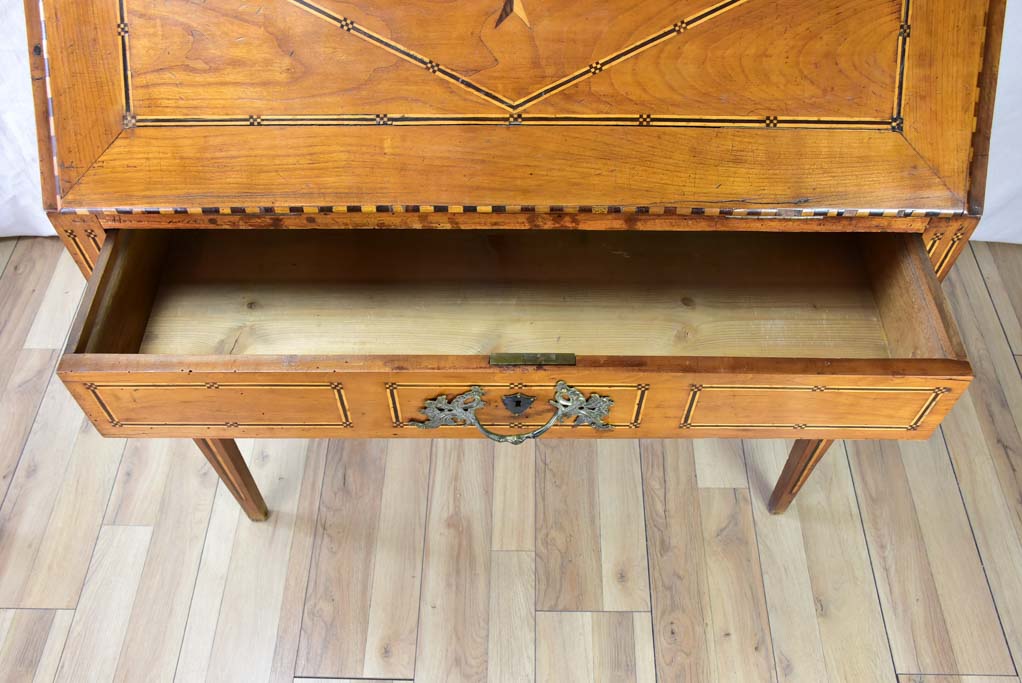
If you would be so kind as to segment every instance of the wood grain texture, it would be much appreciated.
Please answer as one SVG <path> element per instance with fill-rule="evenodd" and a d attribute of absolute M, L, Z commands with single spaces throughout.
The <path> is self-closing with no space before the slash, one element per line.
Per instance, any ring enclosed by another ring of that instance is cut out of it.
<path fill-rule="evenodd" d="M 196 578 L 195 586 L 178 659 L 175 681 L 205 681 L 209 666 L 235 539 L 241 511 L 233 497 L 225 487 L 218 487 L 206 532 L 206 541 Z M 293 662 L 289 668 L 293 674 Z M 250 450 L 250 446 L 246 444 L 246 450 Z"/>
<path fill-rule="evenodd" d="M 74 616 L 74 610 L 55 610 L 50 630 L 46 637 L 42 652 L 35 670 L 35 674 L 33 678 L 33 683 L 51 683 L 55 679 L 60 660 Z"/>
<path fill-rule="evenodd" d="M 32 99 L 34 107 L 37 146 L 39 163 L 39 173 L 42 205 L 48 212 L 59 208 L 59 194 L 57 188 L 57 170 L 56 151 L 50 125 L 50 97 L 47 80 L 47 57 L 43 46 L 44 36 L 42 5 L 38 0 L 25 0 L 23 4 L 26 27 L 28 61 L 32 82 Z"/>
<path fill-rule="evenodd" d="M 922 234 L 923 241 L 939 280 L 943 281 L 968 245 L 969 240 L 979 224 L 979 216 L 965 216 L 960 218 L 931 218 L 926 228 Z"/>
<path fill-rule="evenodd" d="M 266 504 L 245 460 L 234 439 L 195 439 L 195 443 L 212 468 L 235 498 L 251 521 L 264 521 L 268 515 Z"/>
<path fill-rule="evenodd" d="M 5 237 L 0 239 L 0 276 L 3 273 L 18 242 L 18 237 Z"/>
<path fill-rule="evenodd" d="M 847 680 L 879 682 L 889 680 L 893 670 L 866 549 L 861 536 L 861 525 L 848 475 L 843 446 L 838 446 L 832 458 L 820 464 L 819 472 L 798 502 L 785 515 L 771 516 L 766 504 L 773 481 L 779 476 L 788 456 L 788 442 L 773 440 L 745 441 L 752 492 L 751 497 L 759 546 L 776 669 L 779 681 L 836 682 Z M 854 639 L 856 647 L 846 647 Z"/>
<path fill-rule="evenodd" d="M 928 554 L 936 566 L 934 576 L 950 634 L 955 634 L 954 654 L 962 673 L 1010 674 L 1015 670 L 1006 644 L 997 609 L 992 600 L 988 578 L 978 553 L 962 553 L 958 550 L 973 536 L 972 526 L 962 504 L 960 492 L 944 440 L 935 437 L 928 441 L 899 444 Z"/>
<path fill-rule="evenodd" d="M 1016 464 L 1017 453 L 1022 452 L 1022 380 L 993 302 L 987 291 L 977 261 L 968 252 L 947 280 L 949 297 L 956 316 L 961 320 L 966 344 L 975 367 L 977 379 L 972 395 L 980 430 L 986 443 L 993 446 L 989 451 L 1006 500 L 1011 502 L 1011 515 L 1015 521 L 1016 531 L 1022 533 L 1022 501 L 1017 494 L 1022 488 L 1022 474 Z"/>
<path fill-rule="evenodd" d="M 751 496 L 762 566 L 765 593 L 774 648 L 775 667 L 780 681 L 828 681 L 826 662 L 817 621 L 816 608 L 801 529 L 801 517 L 796 509 L 783 516 L 771 518 L 763 502 L 767 487 L 760 485 Z M 748 441 L 746 445 L 751 477 L 758 482 L 764 482 L 779 475 L 782 465 L 787 459 L 787 444 L 782 441 Z"/>
<path fill-rule="evenodd" d="M 125 105 L 123 93 L 120 42 L 117 32 L 118 8 L 115 3 L 84 4 L 70 0 L 46 0 L 41 3 L 46 22 L 47 56 L 49 63 L 49 81 L 52 99 L 60 195 L 66 194 L 123 130 Z M 46 93 L 36 89 L 37 112 L 47 104 L 38 100 Z M 49 156 L 41 156 L 41 164 L 51 163 Z"/>
<path fill-rule="evenodd" d="M 894 556 L 907 546 L 921 545 L 931 565 L 931 547 L 950 559 L 929 570 L 933 578 L 933 591 L 955 613 L 946 618 L 949 633 L 976 632 L 964 646 L 978 668 L 995 656 L 1003 657 L 1004 646 L 994 639 L 981 640 L 999 627 L 976 596 L 986 588 L 975 578 L 978 566 L 988 581 L 1008 650 L 1017 650 L 1016 596 L 1019 556 L 1015 486 L 1010 455 L 1017 450 L 1015 397 L 1022 383 L 1007 336 L 994 302 L 1007 301 L 1010 307 L 1014 291 L 1005 288 L 1003 296 L 992 296 L 969 250 L 947 283 L 956 315 L 966 323 L 961 330 L 969 352 L 979 359 L 981 374 L 972 391 L 958 405 L 943 429 L 954 469 L 930 451 L 932 443 L 904 456 L 898 446 L 908 492 L 898 484 L 916 511 L 916 530 L 888 534 L 896 538 Z M 780 442 L 747 442 L 749 492 L 778 680 L 891 682 L 895 677 L 854 488 L 841 444 L 822 462 L 785 517 L 767 517 L 763 509 L 766 494 L 781 467 L 787 448 Z M 221 600 L 232 554 L 245 544 L 235 543 L 239 510 L 226 490 L 218 491 L 178 662 L 178 680 L 205 680 L 221 610 Z M 688 653 L 669 645 L 678 612 L 664 607 L 684 594 L 683 580 L 697 580 L 700 571 L 690 563 L 704 553 L 700 505 L 695 505 L 695 540 L 676 546 L 675 555 L 659 554 L 663 532 L 648 528 L 654 615 L 632 614 L 636 666 L 643 660 L 639 651 L 652 651 L 652 642 L 640 645 L 641 635 L 657 624 L 656 658 L 675 658 L 668 665 L 679 671 L 680 665 L 699 658 L 713 662 L 713 673 L 692 679 L 715 681 L 717 660 L 712 642 Z M 297 633 L 312 549 L 321 474 L 307 464 L 302 473 L 295 523 L 285 555 L 279 610 L 261 607 L 259 614 L 276 620 L 274 639 L 264 642 L 264 648 L 273 652 L 269 680 L 293 680 Z M 678 512 L 699 495 L 695 441 L 643 442 L 644 506 L 648 519 L 665 519 L 670 512 L 675 526 L 670 527 L 676 539 L 691 531 L 692 517 Z M 492 572 L 484 579 L 488 613 L 485 679 L 491 679 L 501 670 L 495 660 L 494 640 L 503 643 L 496 587 L 513 587 L 496 577 L 499 558 L 515 553 L 489 550 Z M 73 611 L 57 610 L 53 625 L 34 645 L 33 652 L 41 651 L 36 680 L 53 680 Z M 38 485 L 50 493 L 36 499 L 40 510 L 51 506 L 64 484 L 48 485 L 52 476 L 64 481 L 70 472 L 65 461 L 59 467 L 37 470 L 38 477 L 22 480 L 17 497 L 31 496 Z M 902 672 L 899 683 L 986 683 L 991 678 L 976 670 L 923 676 Z M 617 649 L 593 650 L 590 659 L 595 675 L 597 657 L 617 672 L 612 663 L 627 661 Z M 184 502 L 179 486 L 170 488 L 166 471 L 149 487 L 158 500 L 175 487 L 179 495 L 165 498 Z M 652 458 L 666 474 L 653 475 L 648 455 L 650 448 L 685 453 L 684 459 Z M 40 428 L 33 429 L 32 447 L 62 458 L 57 437 L 47 437 L 48 446 L 40 441 Z M 140 508 L 121 519 L 160 521 L 165 512 Z M 692 611 L 708 600 L 709 589 L 698 590 L 683 603 Z M 497 487 L 479 518 L 490 520 L 495 528 L 499 517 L 493 505 Z M 185 441 L 182 462 L 201 468 L 201 459 Z M 11 619 L 0 612 L 0 643 L 10 634 Z M 516 598 L 518 615 L 533 614 L 532 600 Z M 529 578 L 530 551 L 521 551 L 521 578 Z M 959 513 L 946 504 L 956 500 L 957 478 L 965 508 L 958 504 Z M 218 650 L 248 657 L 242 645 Z M 169 576 L 175 555 L 158 562 Z M 319 454 L 320 469 L 329 443 L 322 440 Z M 566 662 L 549 655 L 554 670 Z M 888 567 L 876 564 L 877 577 L 888 573 Z M 233 622 L 236 609 L 228 607 L 225 619 Z M 306 453 L 306 463 L 314 458 L 304 445 L 294 445 Z M 90 554 L 92 539 L 78 538 Z M 967 513 L 973 534 L 962 530 Z M 126 484 L 130 478 L 123 467 L 117 473 Z M 572 647 L 548 646 L 570 655 Z M 59 425 L 51 415 L 47 432 Z M 96 452 L 92 446 L 79 445 L 83 452 Z M 268 564 L 266 552 L 258 554 L 262 564 Z M 1013 681 L 1015 674 L 992 678 Z M 136 598 L 129 612 L 141 609 Z M 255 676 L 262 680 L 267 674 L 260 670 Z M 703 483 L 711 478 L 704 467 Z"/>
<path fill-rule="evenodd" d="M 319 513 L 320 523 L 314 549 L 296 670 L 302 676 L 410 678 L 414 674 L 416 635 L 429 469 L 429 448 L 414 442 L 352 441 L 334 447 L 328 459 Z"/>
<path fill-rule="evenodd" d="M 874 577 L 875 568 L 871 561 L 846 454 L 840 451 L 821 462 L 814 476 L 806 485 L 796 505 L 803 538 L 806 562 L 811 581 L 821 643 L 830 681 L 889 681 L 894 667 Z M 789 645 L 779 633 L 775 640 L 775 652 L 784 652 Z M 772 518 L 783 525 L 784 516 Z M 855 642 L 857 647 L 848 647 L 848 642 Z M 783 675 L 785 669 L 781 665 L 778 672 Z"/>
<path fill-rule="evenodd" d="M 602 579 L 602 611 L 646 611 L 650 610 L 648 571 L 643 506 L 639 441 L 598 441 L 596 452 L 596 478 L 598 485 L 601 575 Z"/>
<path fill-rule="evenodd" d="M 266 2 L 240 7 L 218 0 L 196 9 L 182 0 L 130 4 L 119 37 L 116 6 L 94 11 L 46 0 L 46 15 L 55 15 L 49 44 L 59 160 L 66 190 L 121 130 L 125 130 L 65 199 L 70 206 L 197 206 L 239 206 L 238 197 L 252 197 L 249 206 L 355 204 L 659 204 L 640 195 L 702 199 L 701 206 L 727 204 L 824 207 L 965 208 L 972 121 L 985 41 L 986 4 L 949 0 L 916 3 L 909 18 L 896 0 L 857 0 L 851 5 L 828 0 L 809 9 L 796 1 L 727 3 L 675 2 L 576 4 L 569 7 L 518 7 L 502 17 L 497 3 L 427 9 L 423 3 Z M 244 154 L 268 163 L 285 137 L 312 162 L 294 166 L 304 179 L 289 174 L 290 193 L 269 167 L 242 162 Z M 544 200 L 544 188 L 590 188 L 602 201 Z M 456 200 L 401 198 L 439 176 Z M 406 118 L 439 116 L 483 116 L 425 129 Z M 370 154 L 384 127 L 388 159 L 398 163 L 392 174 Z M 681 117 L 656 123 L 690 127 L 639 131 L 640 117 Z M 691 169 L 723 167 L 724 185 L 707 182 Z M 369 173 L 334 173 L 351 163 L 368 165 Z M 474 187 L 454 181 L 462 168 L 474 176 Z M 87 92 L 97 101 L 86 115 L 73 106 L 87 101 Z M 938 40 L 946 26 L 956 26 L 955 41 Z M 346 186 L 341 177 L 383 181 Z M 36 88 L 37 103 L 44 111 L 46 88 Z M 898 134 L 903 125 L 921 157 Z M 429 138 L 445 138 L 440 156 Z M 132 81 L 123 83 L 121 73 L 130 62 Z M 229 169 L 215 157 L 223 155 L 238 163 Z M 358 121 L 336 119 L 338 110 L 358 117 Z M 772 130 L 777 115 L 790 130 Z M 304 181 L 334 179 L 317 189 Z M 590 116 L 612 117 L 594 126 Z M 992 85 L 987 66 L 984 91 Z"/>
<path fill-rule="evenodd" d="M 1015 246 L 992 243 L 973 243 L 971 247 L 996 310 L 997 317 L 1001 324 L 1012 351 L 1016 354 L 1022 354 L 1022 303 L 1016 293 L 1022 290 L 1022 254 Z"/>
<path fill-rule="evenodd" d="M 146 233 L 153 245 L 139 244 L 140 257 L 166 263 L 138 350 L 150 354 L 465 354 L 522 351 L 539 348 L 582 355 L 768 355 L 780 357 L 898 357 L 898 342 L 941 354 L 933 338 L 939 331 L 892 326 L 873 299 L 904 283 L 883 275 L 897 269 L 914 273 L 918 240 L 899 236 L 855 236 L 674 234 L 638 235 L 454 233 L 306 232 L 201 233 Z M 93 306 L 99 311 L 151 286 L 148 269 L 121 297 L 115 288 Z M 109 349 L 99 317 L 78 346 L 86 350 Z M 891 264 L 870 277 L 872 252 L 860 257 L 859 243 L 875 247 Z M 366 266 L 384 249 L 402 266 L 387 273 Z M 109 271 L 127 270 L 133 244 L 113 250 Z M 920 304 L 920 313 L 906 322 L 917 323 L 937 317 Z M 166 238 L 169 248 L 166 258 L 154 253 Z M 600 324 L 609 315 L 621 323 L 611 328 Z M 924 304 L 914 288 L 905 298 Z M 611 283 L 602 276 L 607 271 L 616 274 Z"/>
<path fill-rule="evenodd" d="M 437 441 L 433 443 L 425 553 L 423 569 L 415 676 L 422 681 L 485 682 L 488 674 L 489 589 L 491 576 L 491 542 L 493 475 L 493 445 L 462 441 Z"/>
<path fill-rule="evenodd" d="M 1018 679 L 1014 676 L 974 676 L 968 675 L 964 676 L 942 675 L 904 675 L 898 677 L 898 683 L 1015 683 Z"/>
<path fill-rule="evenodd" d="M 538 460 L 536 471 L 537 511 L 537 608 L 547 610 L 596 611 L 604 608 L 601 548 L 601 530 L 597 446 L 593 441 L 566 441 L 553 443 L 540 443 L 537 448 Z"/>
<path fill-rule="evenodd" d="M 932 221 L 923 214 L 872 216 L 857 212 L 854 216 L 839 216 L 836 211 L 825 216 L 788 217 L 779 211 L 768 220 L 752 220 L 738 212 L 712 208 L 682 216 L 663 207 L 651 207 L 649 214 L 624 208 L 621 213 L 593 209 L 593 213 L 580 212 L 577 207 L 567 207 L 560 213 L 532 213 L 511 209 L 506 213 L 481 212 L 429 211 L 407 214 L 348 212 L 312 212 L 290 213 L 290 207 L 268 213 L 226 213 L 204 214 L 195 207 L 187 213 L 121 213 L 108 209 L 88 215 L 96 218 L 105 230 L 126 229 L 245 229 L 374 228 L 431 229 L 436 228 L 520 230 L 679 231 L 803 232 L 848 232 L 881 231 L 905 233 L 921 233 Z"/>
<path fill-rule="evenodd" d="M 0 510 L 0 604 L 15 606 L 24 598 L 24 590 L 31 578 L 31 563 L 25 561 L 27 557 L 35 558 L 40 548 L 52 514 L 65 484 L 65 476 L 82 423 L 75 404 L 55 380 L 51 380 L 42 399 L 38 413 Z M 78 553 L 84 554 L 87 568 L 89 553 L 87 549 L 77 549 Z M 93 509 L 97 504 L 97 500 L 84 501 Z M 74 482 L 70 480 L 66 485 L 73 486 Z M 65 504 L 69 505 L 74 501 L 69 499 Z M 69 599 L 74 602 L 76 595 Z"/>
<path fill-rule="evenodd" d="M 68 208 L 213 206 L 378 205 L 540 205 L 704 206 L 733 208 L 876 207 L 961 210 L 964 200 L 951 194 L 902 137 L 881 132 L 793 130 L 767 137 L 760 131 L 721 129 L 632 130 L 535 128 L 482 130 L 472 127 L 444 127 L 425 138 L 418 131 L 396 127 L 386 130 L 280 128 L 271 137 L 254 128 L 195 128 L 186 136 L 169 129 L 132 129 L 122 134 L 63 202 Z M 288 187 L 281 187 L 276 161 L 296 149 L 303 150 L 303 165 L 288 170 Z M 628 173 L 599 173 L 608 157 Z M 534 158 L 557 154 L 558 164 L 535 166 Z M 801 172 L 807 165 L 815 169 L 811 177 Z M 414 178 L 399 171 L 414 166 Z M 734 197 L 766 198 L 751 201 Z"/>
<path fill-rule="evenodd" d="M 506 551 L 493 551 L 491 559 L 491 576 L 489 618 L 489 640 L 487 656 L 488 666 L 487 683 L 502 683 L 514 681 L 525 683 L 534 683 L 536 679 L 536 662 L 537 640 L 536 624 L 537 616 L 535 611 L 536 591 L 535 555 L 530 552 Z"/>
<path fill-rule="evenodd" d="M 39 308 L 39 312 L 34 319 L 24 342 L 25 348 L 62 349 L 64 345 L 68 330 L 77 310 L 86 282 L 75 263 L 70 253 L 66 252 L 59 258 Z"/>
<path fill-rule="evenodd" d="M 109 680 L 113 677 L 127 630 L 139 580 L 142 573 L 152 529 L 145 527 L 104 527 L 99 536 L 81 598 L 77 605 L 57 672 L 56 681 L 63 683 L 85 680 Z"/>
<path fill-rule="evenodd" d="M 14 371 L 14 361 L 30 330 L 38 307 L 44 296 L 55 265 L 60 255 L 60 246 L 56 240 L 33 240 L 23 239 L 16 244 L 0 277 L 0 386 L 4 386 Z"/>
<path fill-rule="evenodd" d="M 87 548 L 101 531 L 103 516 L 124 446 L 124 440 L 103 438 L 87 423 L 82 423 L 44 529 L 22 546 L 23 556 L 19 558 L 19 566 L 28 569 L 18 592 L 17 604 L 25 607 L 71 609 L 79 603 L 92 553 Z M 11 572 L 4 588 L 13 589 L 18 572 Z M 26 562 L 28 553 L 32 553 L 31 566 Z"/>
<path fill-rule="evenodd" d="M 923 437 L 932 431 L 967 381 L 968 372 L 953 324 L 921 244 L 911 236 L 669 235 L 527 235 L 414 233 L 391 243 L 389 234 L 153 232 L 135 230 L 110 238 L 78 321 L 61 374 L 103 434 L 226 438 L 256 436 L 433 436 L 413 425 L 427 400 L 485 385 L 491 395 L 515 383 L 540 396 L 559 380 L 613 399 L 611 437 L 733 436 L 866 437 Z M 480 353 L 541 349 L 579 354 L 572 370 L 492 367 Z M 403 270 L 387 277 L 366 265 L 381 248 L 409 258 Z M 539 400 L 520 420 L 533 428 L 549 420 L 547 401 Z M 486 424 L 504 424 L 509 417 L 494 400 L 479 415 Z M 594 335 L 609 314 L 619 318 L 618 332 Z M 470 425 L 439 430 L 437 436 L 475 435 Z M 871 275 L 858 250 L 865 244 L 878 262 Z M 727 367 L 762 371 L 754 378 L 718 371 Z M 604 266 L 619 275 L 610 286 L 598 276 Z M 562 425 L 550 436 L 571 437 L 572 429 Z M 709 352 L 735 354 L 729 359 L 698 357 Z M 438 262 L 421 258 L 439 246 Z M 280 369 L 276 379 L 254 368 Z M 167 354 L 194 354 L 181 361 Z M 464 278 L 476 283 L 466 293 Z"/>
<path fill-rule="evenodd" d="M 703 488 L 748 488 L 745 459 L 742 445 L 739 441 L 719 439 L 701 439 L 693 442 L 693 447 L 698 485 Z"/>
<path fill-rule="evenodd" d="M 972 536 L 959 494 L 955 495 L 953 476 L 943 442 L 932 441 L 918 446 L 862 442 L 848 448 L 861 502 L 861 512 L 875 567 L 877 582 L 897 670 L 905 672 L 1013 674 L 1014 670 L 977 553 L 947 552 L 950 544 L 962 543 L 967 548 Z M 925 453 L 924 464 L 918 456 Z M 985 628 L 976 627 L 980 620 Z"/>
<path fill-rule="evenodd" d="M 5 495 L 12 480 L 25 443 L 28 438 L 59 354 L 51 350 L 23 350 L 17 352 L 15 367 L 0 395 L 0 403 L 5 407 L 4 418 L 0 423 L 0 490 Z"/>
<path fill-rule="evenodd" d="M 887 335 L 892 356 L 922 358 L 938 356 L 965 359 L 965 353 L 955 322 L 933 271 L 932 264 L 923 246 L 917 239 L 893 239 L 887 235 L 865 235 L 861 238 L 865 264 L 871 275 L 871 281 L 879 315 Z"/>
<path fill-rule="evenodd" d="M 492 548 L 496 551 L 535 551 L 536 519 L 536 447 L 534 441 L 518 446 L 500 444 L 495 447 L 494 458 L 494 486 Z"/>
<path fill-rule="evenodd" d="M 252 524 L 243 520 L 237 528 L 206 676 L 213 680 L 267 679 L 271 670 L 293 534 L 306 459 L 306 441 L 259 442 L 251 456 L 253 473 L 269 483 L 265 488 L 265 497 L 275 513 L 263 524 Z"/>
<path fill-rule="evenodd" d="M 88 278 L 98 262 L 99 255 L 106 238 L 106 232 L 98 216 L 55 213 L 48 213 L 47 216 L 58 236 L 84 276 Z"/>
<path fill-rule="evenodd" d="M 905 73 L 904 117 L 906 138 L 940 176 L 955 195 L 965 200 L 969 190 L 969 170 L 970 156 L 961 152 L 971 148 L 977 101 L 979 94 L 978 86 L 986 28 L 985 22 L 990 3 L 958 0 L 924 0 L 912 5 L 911 23 L 912 27 Z M 951 26 L 956 28 L 951 33 L 947 29 Z"/>
<path fill-rule="evenodd" d="M 882 0 L 860 0 L 850 7 L 817 3 L 811 10 L 802 3 L 787 1 L 768 4 L 748 2 L 690 31 L 679 39 L 642 53 L 608 71 L 605 77 L 593 78 L 538 103 L 531 111 L 546 113 L 616 113 L 625 111 L 684 112 L 692 116 L 780 116 L 889 119 L 896 85 L 896 60 L 878 58 L 879 54 L 889 55 L 896 44 L 900 11 L 899 3 Z M 828 64 L 827 81 L 807 67 L 809 63 Z M 764 42 L 762 35 L 773 34 L 777 39 Z M 687 8 L 674 3 L 674 14 Z"/>
<path fill-rule="evenodd" d="M 982 66 L 978 81 L 979 92 L 976 108 L 976 122 L 972 142 L 972 157 L 970 169 L 969 212 L 975 214 L 982 214 L 984 209 L 989 159 L 989 152 L 996 96 L 996 89 L 999 77 L 1001 52 L 1007 0 L 990 0 L 985 20 L 986 32 L 983 43 Z"/>
<path fill-rule="evenodd" d="M 6 635 L 0 641 L 0 672 L 7 681 L 32 681 L 44 656 L 48 636 L 53 626 L 55 611 L 49 610 L 4 610 L 5 614 L 0 615 L 0 620 L 7 622 Z"/>
<path fill-rule="evenodd" d="M 1022 576 L 1016 569 L 1022 562 L 1022 538 L 1018 530 L 1012 499 L 1005 497 L 1012 490 L 999 479 L 992 454 L 1004 447 L 1002 440 L 988 440 L 983 431 L 978 410 L 971 395 L 967 395 L 959 408 L 952 412 L 942 429 L 969 516 L 1003 630 L 1012 655 L 1017 658 L 1022 648 Z"/>
<path fill-rule="evenodd" d="M 787 509 L 803 486 L 809 479 L 815 468 L 826 454 L 833 442 L 829 440 L 800 440 L 795 441 L 787 460 L 770 497 L 768 507 L 773 514 L 783 514 Z"/>
<path fill-rule="evenodd" d="M 773 664 L 773 648 L 762 581 L 757 579 L 762 573 L 753 525 L 750 495 L 746 489 L 699 489 L 698 496 L 702 526 L 707 583 L 711 613 L 711 636 L 714 641 L 717 677 L 721 681 L 776 681 L 776 674 Z"/>
<path fill-rule="evenodd" d="M 642 613 L 580 612 L 538 612 L 538 635 L 537 680 L 546 683 L 569 681 L 581 683 L 646 683 L 651 665 L 650 650 L 636 639 L 647 621 Z"/>
<path fill-rule="evenodd" d="M 641 441 L 643 476 L 643 487 L 651 587 L 653 633 L 656 652 L 656 669 L 659 680 L 716 680 L 716 662 L 703 541 L 701 514 L 691 441 Z"/>
<path fill-rule="evenodd" d="M 322 440 L 308 441 L 305 470 L 303 475 L 287 572 L 282 599 L 272 666 L 268 680 L 272 683 L 289 683 L 295 674 L 306 605 L 306 598 L 313 558 L 314 543 L 319 521 L 319 512 L 327 459 L 330 443 Z"/>
<path fill-rule="evenodd" d="M 1018 297 L 1016 289 L 1003 287 L 1010 277 L 1008 268 L 992 268 L 991 255 L 1012 258 L 1017 247 L 1004 248 L 1000 245 L 981 245 L 974 250 L 976 261 L 967 253 L 949 280 L 949 298 L 967 333 L 965 342 L 970 354 L 977 359 L 977 380 L 965 404 L 951 415 L 944 433 L 998 610 L 1011 651 L 1016 658 L 1022 649 L 1022 626 L 1018 618 L 1017 597 L 1020 593 L 1018 572 L 1014 568 L 1022 551 L 1022 521 L 1019 492 L 1022 488 L 1015 463 L 1017 453 L 1022 452 L 1022 415 L 1015 405 L 1022 397 L 1022 378 L 1011 352 L 1012 322 Z"/>
<path fill-rule="evenodd" d="M 170 466 L 147 556 L 147 560 L 141 576 L 116 671 L 113 681 L 128 682 L 143 679 L 169 682 L 174 680 L 206 536 L 207 527 L 218 483 L 216 473 L 193 452 L 187 457 L 175 457 Z"/>
<path fill-rule="evenodd" d="M 107 507 L 104 523 L 116 525 L 133 525 L 156 526 L 169 474 L 175 460 L 183 458 L 193 459 L 196 454 L 194 443 L 187 440 L 147 439 L 127 441 Z"/>
<path fill-rule="evenodd" d="M 386 444 L 381 441 L 347 441 L 334 446 L 334 457 L 328 459 L 321 501 L 319 530 L 323 537 L 315 544 L 296 670 L 302 676 L 358 677 L 363 674 L 366 649 L 366 637 L 372 593 L 376 540 L 379 529 L 382 493 L 387 463 Z"/>
<path fill-rule="evenodd" d="M 593 657 L 593 634 L 591 613 L 577 612 L 538 612 L 537 617 L 537 680 L 541 683 L 551 683 L 563 681 L 570 683 L 591 683 L 595 677 Z"/>

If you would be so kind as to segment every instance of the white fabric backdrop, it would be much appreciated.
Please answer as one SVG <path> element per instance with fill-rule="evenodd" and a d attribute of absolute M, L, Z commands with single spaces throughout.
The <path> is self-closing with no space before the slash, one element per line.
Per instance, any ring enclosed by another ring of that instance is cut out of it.
<path fill-rule="evenodd" d="M 0 236 L 53 234 L 52 228 L 42 212 L 38 170 L 38 155 L 36 146 L 35 125 L 22 0 L 0 0 L 0 25 L 4 36 L 0 41 Z"/>
<path fill-rule="evenodd" d="M 5 37 L 0 47 L 0 236 L 19 234 L 51 234 L 52 230 L 39 207 L 40 196 L 33 114 L 25 37 L 22 0 L 0 0 L 0 23 Z M 1022 152 L 1022 0 L 1009 0 L 992 143 L 985 215 L 976 238 L 993 241 L 1008 241 L 1022 244 Z"/>

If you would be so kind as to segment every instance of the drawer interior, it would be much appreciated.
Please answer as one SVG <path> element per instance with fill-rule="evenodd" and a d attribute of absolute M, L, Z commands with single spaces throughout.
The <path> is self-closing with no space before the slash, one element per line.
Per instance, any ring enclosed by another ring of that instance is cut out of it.
<path fill-rule="evenodd" d="M 799 358 L 964 358 L 964 352 L 917 234 L 869 234 L 525 231 L 319 230 L 210 230 L 122 230 L 108 239 L 69 350 L 75 353 L 129 353 L 171 355 L 470 355 L 500 353 L 569 353 L 600 356 L 715 356 Z"/>

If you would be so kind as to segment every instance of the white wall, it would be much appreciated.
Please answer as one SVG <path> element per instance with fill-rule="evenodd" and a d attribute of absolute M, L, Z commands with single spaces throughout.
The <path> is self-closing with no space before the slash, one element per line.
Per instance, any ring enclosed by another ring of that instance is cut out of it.
<path fill-rule="evenodd" d="M 41 201 L 33 106 L 22 0 L 0 0 L 0 28 L 4 37 L 0 40 L 0 236 L 19 234 L 53 234 L 52 228 L 40 209 Z"/>
<path fill-rule="evenodd" d="M 1022 243 L 1022 0 L 1008 0 L 995 111 L 995 125 L 992 133 L 986 202 L 982 221 L 975 237 L 980 240 Z"/>
<path fill-rule="evenodd" d="M 47 234 L 52 232 L 40 209 L 38 167 L 22 0 L 0 0 L 0 23 L 5 38 L 0 43 L 0 235 L 25 234 Z M 1022 243 L 1022 104 L 1022 0 L 1009 0 L 991 152 L 985 215 L 976 238 L 985 240 Z"/>

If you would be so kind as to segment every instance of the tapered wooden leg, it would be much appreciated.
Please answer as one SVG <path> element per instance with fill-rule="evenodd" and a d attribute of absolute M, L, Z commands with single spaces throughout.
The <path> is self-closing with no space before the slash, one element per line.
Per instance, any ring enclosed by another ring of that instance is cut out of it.
<path fill-rule="evenodd" d="M 769 511 L 774 514 L 781 514 L 786 511 L 797 494 L 808 479 L 815 467 L 832 444 L 833 440 L 797 440 L 794 445 L 769 502 Z"/>
<path fill-rule="evenodd" d="M 262 521 L 268 518 L 268 510 L 260 492 L 234 440 L 230 439 L 194 439 L 195 443 L 249 518 L 254 521 Z"/>

